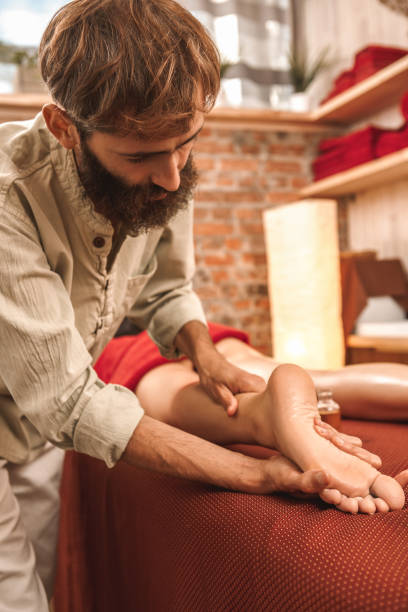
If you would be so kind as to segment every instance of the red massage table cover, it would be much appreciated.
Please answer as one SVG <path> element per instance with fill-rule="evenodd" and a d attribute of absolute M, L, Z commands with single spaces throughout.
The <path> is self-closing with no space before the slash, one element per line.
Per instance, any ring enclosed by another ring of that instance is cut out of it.
<path fill-rule="evenodd" d="M 153 612 L 274 611 L 387 612 L 408 610 L 408 514 L 406 509 L 383 515 L 347 515 L 325 505 L 317 499 L 302 500 L 283 495 L 259 496 L 228 491 L 119 464 L 110 470 L 101 461 L 70 451 L 66 458 L 63 480 L 58 572 L 55 602 L 55 612 Z M 383 459 L 383 472 L 394 475 L 407 467 L 408 430 L 404 424 L 355 421 L 343 421 L 343 431 L 362 437 L 367 448 L 380 454 Z M 271 450 L 241 447 L 248 452 L 266 456 Z"/>

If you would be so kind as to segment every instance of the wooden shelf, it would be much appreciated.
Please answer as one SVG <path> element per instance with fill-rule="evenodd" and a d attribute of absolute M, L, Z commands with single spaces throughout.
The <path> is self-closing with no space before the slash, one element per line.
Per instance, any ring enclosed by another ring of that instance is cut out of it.
<path fill-rule="evenodd" d="M 206 125 L 213 126 L 230 127 L 256 129 L 271 131 L 292 132 L 312 132 L 314 133 L 339 131 L 339 125 L 334 123 L 326 122 L 324 120 L 318 121 L 313 119 L 311 113 L 305 113 L 285 111 L 280 111 L 269 109 L 257 109 L 237 108 L 215 107 L 209 114 L 206 120 Z"/>
<path fill-rule="evenodd" d="M 210 123 L 236 124 L 263 127 L 271 129 L 314 131 L 321 131 L 359 120 L 396 102 L 408 88 L 408 55 L 395 62 L 330 100 L 313 111 L 308 113 L 284 112 L 265 109 L 240 109 L 216 107 L 207 118 Z M 48 102 L 50 98 L 45 94 L 1 94 L 0 99 L 0 119 L 11 111 L 19 116 L 28 116 L 35 111 L 40 110 L 42 104 Z"/>
<path fill-rule="evenodd" d="M 283 111 L 277 111 L 269 109 L 255 109 L 215 107 L 207 117 L 206 122 L 209 126 L 230 128 L 232 127 L 287 132 L 304 132 L 321 133 L 340 129 L 337 124 L 327 123 L 322 120 L 318 122 L 313 119 L 310 113 L 302 113 Z M 35 114 L 39 112 L 44 104 L 52 101 L 46 94 L 0 94 L 0 121 L 19 120 L 32 118 Z"/>
<path fill-rule="evenodd" d="M 401 353 L 408 353 L 408 337 L 382 337 L 360 336 L 352 334 L 347 337 L 347 348 L 372 349 L 382 352 Z"/>
<path fill-rule="evenodd" d="M 364 191 L 391 182 L 408 178 L 408 147 L 404 149 L 331 176 L 315 182 L 302 189 L 300 193 L 301 197 L 325 197 L 342 196 L 357 192 Z"/>
<path fill-rule="evenodd" d="M 400 99 L 404 92 L 408 91 L 408 55 L 393 63 L 323 104 L 311 113 L 311 121 L 317 121 L 351 123 L 364 118 L 392 105 Z"/>

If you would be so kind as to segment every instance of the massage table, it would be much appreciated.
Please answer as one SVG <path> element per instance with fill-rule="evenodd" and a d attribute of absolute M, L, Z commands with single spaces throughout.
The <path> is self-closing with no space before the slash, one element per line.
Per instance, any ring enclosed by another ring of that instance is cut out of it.
<path fill-rule="evenodd" d="M 66 456 L 61 492 L 62 502 L 55 612 L 195 612 L 238 611 L 399 612 L 408 611 L 408 509 L 370 516 L 345 514 L 323 503 L 317 498 L 300 499 L 281 494 L 261 496 L 230 491 L 120 464 L 110 470 L 99 460 L 70 451 Z M 362 438 L 366 448 L 383 458 L 383 472 L 394 476 L 408 465 L 408 428 L 405 424 L 343 420 L 342 431 Z M 235 449 L 264 458 L 272 453 L 270 449 L 236 445 Z"/>

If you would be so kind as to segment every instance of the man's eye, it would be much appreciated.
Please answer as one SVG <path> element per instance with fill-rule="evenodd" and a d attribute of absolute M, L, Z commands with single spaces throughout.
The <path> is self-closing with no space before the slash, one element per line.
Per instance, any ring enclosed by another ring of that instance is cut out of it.
<path fill-rule="evenodd" d="M 134 158 L 127 158 L 127 161 L 134 164 L 139 164 L 146 160 L 142 157 L 138 158 L 132 157 Z"/>

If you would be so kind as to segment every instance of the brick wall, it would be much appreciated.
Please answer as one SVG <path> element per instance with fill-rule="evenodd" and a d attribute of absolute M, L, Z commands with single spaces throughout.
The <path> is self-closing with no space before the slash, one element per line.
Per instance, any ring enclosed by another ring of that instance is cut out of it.
<path fill-rule="evenodd" d="M 197 270 L 194 287 L 201 298 L 209 320 L 235 326 L 248 332 L 253 345 L 263 351 L 271 354 L 270 313 L 267 286 L 267 274 L 262 221 L 262 211 L 266 208 L 295 200 L 299 189 L 309 181 L 310 160 L 320 137 L 315 134 L 215 127 L 210 125 L 202 131 L 195 149 L 195 159 L 201 176 L 195 199 L 195 235 Z"/>

